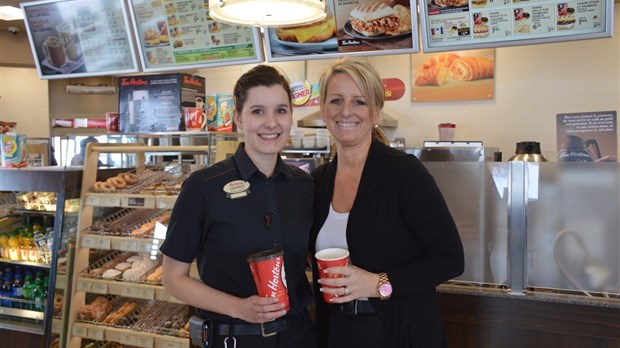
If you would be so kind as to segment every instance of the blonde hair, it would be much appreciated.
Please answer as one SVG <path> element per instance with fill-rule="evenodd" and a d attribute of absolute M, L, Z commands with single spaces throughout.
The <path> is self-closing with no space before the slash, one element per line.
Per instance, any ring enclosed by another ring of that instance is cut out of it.
<path fill-rule="evenodd" d="M 370 65 L 366 60 L 351 58 L 337 59 L 337 61 L 326 68 L 320 79 L 320 104 L 325 104 L 327 89 L 330 80 L 334 75 L 342 73 L 347 75 L 352 78 L 365 97 L 371 116 L 376 113 L 380 113 L 383 108 L 385 100 L 385 92 L 383 82 L 375 68 Z M 377 124 L 372 131 L 372 137 L 389 146 L 389 140 L 381 128 Z"/>

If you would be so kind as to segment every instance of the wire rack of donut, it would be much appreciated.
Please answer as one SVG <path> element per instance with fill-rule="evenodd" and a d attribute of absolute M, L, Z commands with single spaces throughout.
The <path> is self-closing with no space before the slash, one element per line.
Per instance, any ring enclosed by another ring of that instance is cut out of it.
<path fill-rule="evenodd" d="M 134 326 L 135 329 L 156 334 L 181 337 L 189 337 L 189 319 L 190 315 L 188 306 L 182 304 L 159 301 L 150 308 L 149 312 L 142 317 Z"/>
<path fill-rule="evenodd" d="M 170 171 L 160 170 L 156 167 L 154 168 L 149 168 L 139 173 L 125 172 L 109 178 L 105 181 L 96 181 L 90 191 L 100 193 L 148 193 L 164 195 L 171 195 L 178 194 L 185 176 L 180 171 Z"/>
<path fill-rule="evenodd" d="M 92 263 L 85 269 L 80 272 L 79 276 L 84 278 L 103 279 L 127 282 L 138 283 L 161 284 L 161 276 L 162 272 L 161 265 L 161 257 L 152 258 L 151 254 L 115 251 Z"/>
<path fill-rule="evenodd" d="M 125 236 L 149 238 L 152 237 L 155 226 L 157 222 L 167 225 L 170 218 L 171 211 L 163 209 L 134 209 L 128 208 L 119 211 L 102 219 L 96 221 L 87 229 L 89 233 L 95 234 L 115 236 Z"/>
<path fill-rule="evenodd" d="M 109 295 L 98 295 L 91 299 L 87 299 L 87 303 L 78 309 L 77 318 L 78 321 L 87 322 L 97 324 L 122 328 L 130 328 L 143 316 L 156 301 L 152 300 L 130 299 L 119 296 Z"/>
<path fill-rule="evenodd" d="M 95 342 L 90 342 L 82 346 L 81 348 L 140 348 L 136 346 L 125 345 L 117 342 L 97 341 L 93 341 Z"/>

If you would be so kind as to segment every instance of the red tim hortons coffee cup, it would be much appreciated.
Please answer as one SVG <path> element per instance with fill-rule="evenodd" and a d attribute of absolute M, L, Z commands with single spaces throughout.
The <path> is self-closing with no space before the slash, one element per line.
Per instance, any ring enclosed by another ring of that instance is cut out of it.
<path fill-rule="evenodd" d="M 275 249 L 258 252 L 251 255 L 247 258 L 258 292 L 258 295 L 262 297 L 271 297 L 278 298 L 278 302 L 283 303 L 287 312 L 290 308 L 287 290 L 284 267 L 283 249 Z"/>
<path fill-rule="evenodd" d="M 119 123 L 119 113 L 117 112 L 107 112 L 105 115 L 105 126 L 108 132 L 117 132 L 120 130 Z"/>

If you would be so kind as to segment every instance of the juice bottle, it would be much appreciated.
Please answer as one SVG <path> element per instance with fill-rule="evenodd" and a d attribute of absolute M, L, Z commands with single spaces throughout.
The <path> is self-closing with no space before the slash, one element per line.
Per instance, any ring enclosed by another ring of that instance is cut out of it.
<path fill-rule="evenodd" d="M 8 254 L 8 233 L 0 233 L 0 258 L 9 259 Z"/>
<path fill-rule="evenodd" d="M 3 298 L 0 304 L 4 307 L 8 307 L 8 308 L 12 307 L 12 303 L 11 299 L 12 295 L 12 288 L 11 290 L 12 282 L 12 273 L 10 269 L 5 269 L 4 276 L 4 281 L 0 289 L 0 294 L 1 294 Z"/>
<path fill-rule="evenodd" d="M 35 245 L 34 236 L 34 232 L 30 231 L 28 234 L 28 244 L 27 248 L 28 252 L 28 260 L 31 262 L 38 262 L 40 258 L 40 256 L 38 251 Z"/>
<path fill-rule="evenodd" d="M 23 298 L 23 282 L 21 270 L 16 270 L 14 280 L 11 289 L 12 293 L 11 297 L 14 299 L 18 300 L 22 300 Z M 18 301 L 14 301 L 13 303 L 13 307 L 16 308 L 22 308 L 22 302 Z"/>
<path fill-rule="evenodd" d="M 18 261 L 20 260 L 19 249 L 19 237 L 17 232 L 13 231 L 10 235 L 8 239 L 9 259 L 14 261 Z"/>
<path fill-rule="evenodd" d="M 24 261 L 28 261 L 29 259 L 29 252 L 28 247 L 29 243 L 28 232 L 25 228 L 20 232 L 19 237 L 19 242 L 20 260 Z"/>

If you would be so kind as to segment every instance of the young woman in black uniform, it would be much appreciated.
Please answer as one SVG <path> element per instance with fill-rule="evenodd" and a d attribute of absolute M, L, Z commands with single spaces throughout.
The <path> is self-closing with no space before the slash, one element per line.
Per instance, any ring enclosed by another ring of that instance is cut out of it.
<path fill-rule="evenodd" d="M 275 68 L 260 64 L 241 76 L 234 88 L 234 119 L 237 126 L 244 134 L 244 141 L 233 156 L 206 168 L 194 172 L 184 183 L 173 210 L 166 239 L 159 250 L 164 254 L 163 269 L 163 283 L 167 291 L 176 298 L 196 308 L 201 318 L 213 320 L 213 338 L 208 347 L 251 348 L 316 347 L 314 328 L 306 308 L 313 298 L 305 273 L 309 232 L 313 219 L 312 209 L 313 181 L 309 175 L 296 167 L 286 165 L 278 154 L 287 142 L 292 122 L 291 95 L 287 78 Z M 282 248 L 290 306 L 288 313 L 275 298 L 259 297 L 246 258 L 259 251 Z M 190 277 L 190 265 L 196 259 L 200 280 Z"/>

